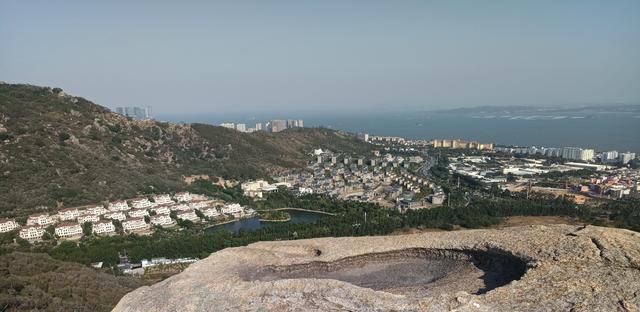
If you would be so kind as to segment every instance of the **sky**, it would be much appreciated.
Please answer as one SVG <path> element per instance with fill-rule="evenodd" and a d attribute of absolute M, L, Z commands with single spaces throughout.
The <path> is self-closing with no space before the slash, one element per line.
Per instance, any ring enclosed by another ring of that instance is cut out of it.
<path fill-rule="evenodd" d="M 152 105 L 154 113 L 165 114 L 283 112 L 360 112 L 411 111 L 492 105 L 579 105 L 640 104 L 640 0 L 629 0 L 433 1 L 306 1 L 18 1 L 0 0 L 0 81 L 61 87 L 70 94 L 84 97 L 107 107 Z"/>

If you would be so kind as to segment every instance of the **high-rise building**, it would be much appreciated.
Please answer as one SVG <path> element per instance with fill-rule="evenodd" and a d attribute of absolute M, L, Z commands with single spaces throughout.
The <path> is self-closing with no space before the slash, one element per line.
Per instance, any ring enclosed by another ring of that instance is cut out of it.
<path fill-rule="evenodd" d="M 619 158 L 620 162 L 624 165 L 628 164 L 630 161 L 636 158 L 636 154 L 631 152 L 624 152 L 626 153 L 621 153 L 619 154 Z"/>
<path fill-rule="evenodd" d="M 147 107 L 116 107 L 116 112 L 124 116 L 136 119 L 147 119 L 151 118 L 151 106 L 147 106 Z"/>
<path fill-rule="evenodd" d="M 242 132 L 246 132 L 246 124 L 242 123 L 238 123 L 237 125 L 236 123 L 236 128 L 234 128 L 238 131 Z"/>
<path fill-rule="evenodd" d="M 603 152 L 601 157 L 601 161 L 604 163 L 608 163 L 617 162 L 618 160 L 618 152 L 614 150 L 612 151 Z"/>
<path fill-rule="evenodd" d="M 255 130 L 258 131 L 263 130 L 263 126 L 262 123 L 256 123 L 255 126 Z"/>
<path fill-rule="evenodd" d="M 270 122 L 271 128 L 271 132 L 279 132 L 285 130 L 287 127 L 287 122 L 284 120 L 271 120 Z"/>
<path fill-rule="evenodd" d="M 573 160 L 592 161 L 595 155 L 595 151 L 592 149 L 584 149 L 576 147 L 563 147 L 561 157 L 567 159 Z"/>
<path fill-rule="evenodd" d="M 225 127 L 223 128 L 235 129 L 235 124 L 233 123 L 223 123 L 219 126 Z"/>

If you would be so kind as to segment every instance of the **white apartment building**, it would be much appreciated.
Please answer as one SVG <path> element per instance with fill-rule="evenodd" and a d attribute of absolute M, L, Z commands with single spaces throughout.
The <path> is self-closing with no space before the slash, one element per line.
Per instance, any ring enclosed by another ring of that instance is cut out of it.
<path fill-rule="evenodd" d="M 198 209 L 200 210 L 207 207 L 212 205 L 212 202 L 210 201 L 197 201 L 189 204 L 189 207 L 193 209 Z"/>
<path fill-rule="evenodd" d="M 235 129 L 240 132 L 246 132 L 246 124 L 242 123 L 238 123 L 237 125 L 236 123 L 236 127 Z"/>
<path fill-rule="evenodd" d="M 171 206 L 168 208 L 172 211 L 188 211 L 192 209 L 186 204 L 179 204 L 177 205 Z"/>
<path fill-rule="evenodd" d="M 177 214 L 177 218 L 181 220 L 188 220 L 194 222 L 199 222 L 200 220 L 200 218 L 196 215 L 195 211 L 191 210 L 190 211 L 186 211 L 178 212 Z"/>
<path fill-rule="evenodd" d="M 210 208 L 205 208 L 202 210 L 201 211 L 204 215 L 210 218 L 213 218 L 221 216 L 221 215 L 215 207 L 208 207 Z"/>
<path fill-rule="evenodd" d="M 234 215 L 232 216 L 238 217 L 242 215 L 243 211 L 243 209 L 240 204 L 234 203 L 232 204 L 228 204 L 222 207 L 222 213 L 227 214 Z"/>
<path fill-rule="evenodd" d="M 75 220 L 79 215 L 80 217 L 80 211 L 76 208 L 65 208 L 67 209 L 63 209 L 58 212 L 58 217 L 60 221 L 70 221 Z"/>
<path fill-rule="evenodd" d="M 162 195 L 157 195 L 153 197 L 154 201 L 157 205 L 167 205 L 174 204 L 174 202 L 169 195 L 165 194 L 160 194 Z"/>
<path fill-rule="evenodd" d="M 11 231 L 20 227 L 18 223 L 15 222 L 15 220 L 9 219 L 0 219 L 0 233 L 3 233 Z"/>
<path fill-rule="evenodd" d="M 272 185 L 267 182 L 263 180 L 258 180 L 252 181 L 245 182 L 241 184 L 241 188 L 245 196 L 256 198 L 263 198 L 263 192 L 273 191 L 277 190 L 277 186 Z"/>
<path fill-rule="evenodd" d="M 22 239 L 29 240 L 37 240 L 41 239 L 45 231 L 43 227 L 36 225 L 29 225 L 24 227 L 20 230 L 19 235 Z"/>
<path fill-rule="evenodd" d="M 134 209 L 127 212 L 128 216 L 134 218 L 148 216 L 149 216 L 149 212 L 145 209 L 144 208 L 142 209 Z"/>
<path fill-rule="evenodd" d="M 144 220 L 143 218 L 130 218 L 123 221 L 122 220 L 122 225 L 123 229 L 129 231 L 133 231 L 147 229 L 149 226 Z"/>
<path fill-rule="evenodd" d="M 115 227 L 112 222 L 111 220 L 102 220 L 94 223 L 92 229 L 94 234 L 106 234 L 115 232 Z"/>
<path fill-rule="evenodd" d="M 158 214 L 154 216 L 151 216 L 150 220 L 151 224 L 159 226 L 166 226 L 174 224 L 174 222 L 168 214 Z"/>
<path fill-rule="evenodd" d="M 31 215 L 30 215 L 27 220 L 27 225 L 33 225 L 46 226 L 55 223 L 54 219 L 50 217 L 47 213 L 39 213 Z"/>
<path fill-rule="evenodd" d="M 126 219 L 126 217 L 124 213 L 122 212 L 112 212 L 114 213 L 109 213 L 104 215 L 105 218 L 115 220 L 122 221 Z"/>
<path fill-rule="evenodd" d="M 83 224 L 86 222 L 94 223 L 99 221 L 100 219 L 101 218 L 97 215 L 88 214 L 86 215 L 82 215 L 77 218 L 77 220 L 79 224 Z"/>
<path fill-rule="evenodd" d="M 157 214 L 169 214 L 170 212 L 170 211 L 169 207 L 165 206 L 158 206 L 150 209 L 155 212 Z"/>
<path fill-rule="evenodd" d="M 233 123 L 221 123 L 221 125 L 219 126 L 230 129 L 235 129 L 235 124 Z"/>
<path fill-rule="evenodd" d="M 55 227 L 55 233 L 57 236 L 62 238 L 75 236 L 82 235 L 82 227 L 77 223 L 63 223 Z"/>
<path fill-rule="evenodd" d="M 98 216 L 101 215 L 102 215 L 108 212 L 102 205 L 98 205 L 98 206 L 88 208 L 85 210 L 85 214 L 89 214 Z"/>
<path fill-rule="evenodd" d="M 151 202 L 148 198 L 140 198 L 142 199 L 138 199 L 131 201 L 132 205 L 131 206 L 135 209 L 145 209 L 150 208 L 156 206 L 156 204 Z"/>
<path fill-rule="evenodd" d="M 178 192 L 180 193 L 176 193 L 174 197 L 178 202 L 190 202 L 192 199 L 192 195 L 188 192 Z"/>
<path fill-rule="evenodd" d="M 130 208 L 126 201 L 118 201 L 110 203 L 109 202 L 108 209 L 108 210 L 113 212 L 118 211 L 126 211 L 130 209 Z"/>

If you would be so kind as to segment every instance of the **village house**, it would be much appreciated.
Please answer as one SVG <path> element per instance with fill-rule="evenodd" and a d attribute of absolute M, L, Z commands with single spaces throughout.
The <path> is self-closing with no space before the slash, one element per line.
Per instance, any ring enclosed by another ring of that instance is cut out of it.
<path fill-rule="evenodd" d="M 203 208 L 207 207 L 211 205 L 211 201 L 196 201 L 198 202 L 193 202 L 189 204 L 189 207 L 193 209 L 199 209 L 199 210 Z"/>
<path fill-rule="evenodd" d="M 180 193 L 176 193 L 174 197 L 178 202 L 190 202 L 192 199 L 192 195 L 188 192 L 178 192 Z"/>
<path fill-rule="evenodd" d="M 115 232 L 115 227 L 111 220 L 99 220 L 93 224 L 93 233 L 98 234 L 106 234 Z"/>
<path fill-rule="evenodd" d="M 75 220 L 79 215 L 80 217 L 80 211 L 76 208 L 65 208 L 67 209 L 63 209 L 58 212 L 58 219 L 61 221 L 70 221 Z"/>
<path fill-rule="evenodd" d="M 118 201 L 110 203 L 109 202 L 108 209 L 108 210 L 113 212 L 120 211 L 126 211 L 130 209 L 130 208 L 126 201 Z"/>
<path fill-rule="evenodd" d="M 188 210 L 190 211 L 186 211 L 178 212 L 177 214 L 177 218 L 183 220 L 188 220 L 194 222 L 198 222 L 201 220 L 200 219 L 193 210 Z"/>
<path fill-rule="evenodd" d="M 157 195 L 153 197 L 154 202 L 158 205 L 167 205 L 174 204 L 174 202 L 169 195 L 165 194 L 160 194 L 162 195 Z"/>
<path fill-rule="evenodd" d="M 132 205 L 131 206 L 135 209 L 145 209 L 153 207 L 157 205 L 158 204 L 153 203 L 147 198 L 140 198 L 142 199 L 138 199 L 131 201 Z"/>
<path fill-rule="evenodd" d="M 104 215 L 105 218 L 115 220 L 122 221 L 126 219 L 126 217 L 124 213 L 122 212 L 112 212 L 114 213 L 109 213 Z"/>
<path fill-rule="evenodd" d="M 213 218 L 217 217 L 221 215 L 218 211 L 216 207 L 211 207 L 201 210 L 201 211 L 206 217 Z"/>
<path fill-rule="evenodd" d="M 234 203 L 232 204 L 228 204 L 222 207 L 222 213 L 232 215 L 236 217 L 240 217 L 242 214 L 243 210 L 240 204 Z"/>
<path fill-rule="evenodd" d="M 15 220 L 9 219 L 0 219 L 0 233 L 3 233 L 11 231 L 20 227 L 18 223 L 15 222 Z"/>
<path fill-rule="evenodd" d="M 55 233 L 57 236 L 62 238 L 76 236 L 81 236 L 83 232 L 82 228 L 79 223 L 66 222 L 58 225 L 55 229 Z"/>
<path fill-rule="evenodd" d="M 173 219 L 167 214 L 158 214 L 154 216 L 151 216 L 150 220 L 151 224 L 159 226 L 164 226 L 173 225 L 174 223 Z"/>
<path fill-rule="evenodd" d="M 130 217 L 135 218 L 140 217 L 149 216 L 149 212 L 145 209 L 144 208 L 140 209 L 135 209 L 128 211 L 129 218 Z"/>
<path fill-rule="evenodd" d="M 91 207 L 90 207 L 85 210 L 85 214 L 89 214 L 98 216 L 101 215 L 102 215 L 108 212 L 102 205 L 97 205 L 99 206 Z"/>
<path fill-rule="evenodd" d="M 38 214 L 33 214 L 28 217 L 27 221 L 27 225 L 34 225 L 45 226 L 56 223 L 54 222 L 56 221 L 52 218 L 46 213 L 36 213 Z"/>
<path fill-rule="evenodd" d="M 158 206 L 150 209 L 155 212 L 157 214 L 169 214 L 170 212 L 170 211 L 169 207 L 165 206 Z"/>
<path fill-rule="evenodd" d="M 96 215 L 92 215 L 91 214 L 87 215 L 82 215 L 77 218 L 77 220 L 79 224 L 83 224 L 86 222 L 94 223 L 100 220 L 100 217 Z"/>
<path fill-rule="evenodd" d="M 122 222 L 122 226 L 124 230 L 129 231 L 134 231 L 146 229 L 150 226 L 144 222 L 146 221 L 142 218 L 138 217 L 134 218 L 130 218 L 123 221 Z"/>
<path fill-rule="evenodd" d="M 32 241 L 41 239 L 45 231 L 41 226 L 35 225 L 29 225 L 22 228 L 19 233 L 20 238 Z"/>

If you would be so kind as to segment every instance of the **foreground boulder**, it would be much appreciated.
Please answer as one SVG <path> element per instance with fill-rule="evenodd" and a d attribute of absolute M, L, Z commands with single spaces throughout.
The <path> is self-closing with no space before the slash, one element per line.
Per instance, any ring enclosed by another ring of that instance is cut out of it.
<path fill-rule="evenodd" d="M 640 233 L 626 230 L 587 226 L 549 225 L 506 228 L 502 230 L 476 230 L 449 232 L 438 232 L 398 236 L 326 238 L 279 242 L 262 242 L 243 247 L 222 250 L 192 265 L 185 271 L 153 286 L 140 288 L 128 294 L 119 303 L 113 311 L 449 311 L 637 311 L 640 304 Z"/>

